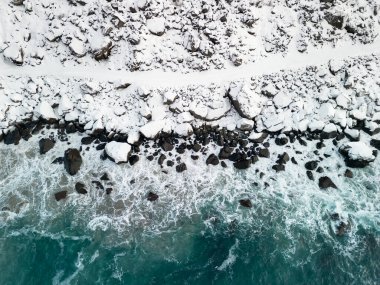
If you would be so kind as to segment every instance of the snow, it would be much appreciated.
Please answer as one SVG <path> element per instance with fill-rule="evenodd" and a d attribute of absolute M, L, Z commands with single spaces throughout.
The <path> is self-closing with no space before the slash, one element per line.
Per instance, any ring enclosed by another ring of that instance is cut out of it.
<path fill-rule="evenodd" d="M 110 157 L 116 162 L 114 163 L 123 163 L 128 162 L 129 157 L 131 152 L 131 147 L 128 143 L 124 143 L 112 141 L 106 144 L 105 149 L 106 154 Z"/>

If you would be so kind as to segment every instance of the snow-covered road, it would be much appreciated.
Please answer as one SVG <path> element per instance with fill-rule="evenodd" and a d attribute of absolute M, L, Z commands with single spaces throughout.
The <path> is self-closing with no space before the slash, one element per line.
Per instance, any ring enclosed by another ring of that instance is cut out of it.
<path fill-rule="evenodd" d="M 308 52 L 304 54 L 297 52 L 289 53 L 284 56 L 280 54 L 272 55 L 262 58 L 254 62 L 237 67 L 233 66 L 221 70 L 195 71 L 187 73 L 175 72 L 167 72 L 159 70 L 135 72 L 115 70 L 108 70 L 102 66 L 79 66 L 65 67 L 59 62 L 54 62 L 45 60 L 43 64 L 34 67 L 30 66 L 15 66 L 2 61 L 0 63 L 0 76 L 16 75 L 31 76 L 53 76 L 63 78 L 84 78 L 93 79 L 101 81 L 122 81 L 140 84 L 151 87 L 176 87 L 192 85 L 207 85 L 213 83 L 218 83 L 229 82 L 241 79 L 247 79 L 253 76 L 275 73 L 281 70 L 294 70 L 308 66 L 318 66 L 326 63 L 331 59 L 343 59 L 351 57 L 363 56 L 380 53 L 380 39 L 378 38 L 374 43 L 366 45 L 353 45 L 349 43 L 342 43 L 335 47 L 326 47 L 317 49 L 309 48 Z"/>

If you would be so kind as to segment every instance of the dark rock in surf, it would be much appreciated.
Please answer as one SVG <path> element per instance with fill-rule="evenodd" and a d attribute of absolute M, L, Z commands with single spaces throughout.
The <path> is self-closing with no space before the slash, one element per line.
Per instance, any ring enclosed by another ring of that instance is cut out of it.
<path fill-rule="evenodd" d="M 132 165 L 136 164 L 139 160 L 139 156 L 137 155 L 131 155 L 129 159 L 129 163 Z"/>
<path fill-rule="evenodd" d="M 219 160 L 217 156 L 215 154 L 211 154 L 207 159 L 206 161 L 206 165 L 217 165 L 219 164 Z"/>
<path fill-rule="evenodd" d="M 344 174 L 345 177 L 349 178 L 353 178 L 353 172 L 351 170 L 347 169 L 346 170 Z"/>
<path fill-rule="evenodd" d="M 88 193 L 86 189 L 85 190 L 85 185 L 83 183 L 79 182 L 78 181 L 75 185 L 75 189 L 77 193 L 82 194 L 83 194 L 83 195 Z"/>
<path fill-rule="evenodd" d="M 10 131 L 5 135 L 4 139 L 4 143 L 7 145 L 12 145 L 10 144 L 18 145 L 21 139 L 21 135 L 18 129 L 16 128 L 14 128 L 14 129 Z"/>
<path fill-rule="evenodd" d="M 187 168 L 187 167 L 185 163 L 182 163 L 176 166 L 176 171 L 179 173 L 183 172 L 188 169 Z"/>
<path fill-rule="evenodd" d="M 65 199 L 67 196 L 67 191 L 62 191 L 58 192 L 54 194 L 56 201 L 59 201 Z"/>
<path fill-rule="evenodd" d="M 277 172 L 284 171 L 285 171 L 285 165 L 281 164 L 275 164 L 277 165 L 273 165 L 272 168 L 273 169 Z"/>
<path fill-rule="evenodd" d="M 100 180 L 105 181 L 109 181 L 110 180 L 108 175 L 109 174 L 105 173 L 100 177 Z"/>
<path fill-rule="evenodd" d="M 319 178 L 319 187 L 322 189 L 334 188 L 337 189 L 337 187 L 332 181 L 329 177 L 325 176 Z"/>
<path fill-rule="evenodd" d="M 84 145 L 89 145 L 96 139 L 93 137 L 83 137 L 81 140 L 81 144 Z"/>
<path fill-rule="evenodd" d="M 242 207 L 251 208 L 252 208 L 252 203 L 250 199 L 243 199 L 239 200 L 239 202 Z"/>
<path fill-rule="evenodd" d="M 156 193 L 150 192 L 149 192 L 147 196 L 147 200 L 151 202 L 156 201 L 159 197 Z"/>
<path fill-rule="evenodd" d="M 247 169 L 251 166 L 252 162 L 250 159 L 245 159 L 243 160 L 239 160 L 235 162 L 233 163 L 235 164 L 233 164 L 235 168 L 240 169 L 240 170 Z"/>
<path fill-rule="evenodd" d="M 73 175 L 77 174 L 82 164 L 82 158 L 78 149 L 69 149 L 65 151 L 64 156 L 64 165 L 67 172 L 71 175 Z"/>
<path fill-rule="evenodd" d="M 318 166 L 318 161 L 309 161 L 305 163 L 305 167 L 307 170 L 311 170 L 311 171 L 316 169 Z"/>
<path fill-rule="evenodd" d="M 41 155 L 46 153 L 54 147 L 55 143 L 52 139 L 48 138 L 49 139 L 41 139 L 39 142 L 39 147 L 40 153 Z"/>

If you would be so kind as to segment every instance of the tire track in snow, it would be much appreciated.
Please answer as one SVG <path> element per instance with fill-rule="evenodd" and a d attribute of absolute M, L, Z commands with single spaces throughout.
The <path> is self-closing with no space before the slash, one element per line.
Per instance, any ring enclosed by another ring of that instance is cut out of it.
<path fill-rule="evenodd" d="M 308 52 L 303 54 L 296 51 L 289 53 L 284 56 L 280 54 L 272 55 L 258 59 L 256 62 L 249 63 L 238 67 L 232 66 L 225 69 L 217 70 L 213 70 L 184 73 L 178 72 L 168 72 L 159 70 L 135 72 L 125 71 L 109 70 L 105 67 L 99 66 L 81 66 L 65 67 L 59 61 L 53 62 L 46 61 L 42 64 L 34 67 L 30 66 L 25 66 L 19 67 L 2 61 L 0 64 L 0 76 L 9 76 L 13 75 L 37 77 L 38 76 L 52 76 L 62 78 L 76 78 L 93 79 L 101 81 L 122 81 L 139 84 L 150 87 L 178 87 L 192 85 L 208 85 L 212 83 L 226 83 L 237 80 L 248 79 L 255 76 L 274 73 L 284 70 L 295 70 L 311 66 L 319 66 L 327 63 L 331 59 L 336 59 L 340 60 L 352 57 L 365 56 L 373 54 L 380 54 L 380 37 L 374 43 L 365 45 L 346 43 L 342 43 L 336 47 L 310 48 Z"/>

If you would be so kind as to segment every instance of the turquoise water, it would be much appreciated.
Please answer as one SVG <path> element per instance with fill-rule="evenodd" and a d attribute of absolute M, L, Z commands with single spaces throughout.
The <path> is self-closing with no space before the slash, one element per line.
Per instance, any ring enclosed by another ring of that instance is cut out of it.
<path fill-rule="evenodd" d="M 155 163 L 143 159 L 135 166 L 117 166 L 108 161 L 101 162 L 96 151 L 90 150 L 84 157 L 85 164 L 77 177 L 67 177 L 62 166 L 49 163 L 64 150 L 65 145 L 58 145 L 44 157 L 37 155 L 37 140 L 14 147 L 0 146 L 0 208 L 4 208 L 0 213 L 0 284 L 376 284 L 380 284 L 380 216 L 379 165 L 354 171 L 355 178 L 350 180 L 341 176 L 342 168 L 330 173 L 339 190 L 320 191 L 315 183 L 307 180 L 300 166 L 289 166 L 285 174 L 259 179 L 254 168 L 239 173 L 232 168 L 207 168 L 203 164 L 196 165 L 183 174 L 162 174 Z M 83 197 L 72 190 L 76 181 L 84 181 L 86 185 L 105 171 L 110 172 L 114 190 L 110 196 L 89 187 L 89 194 Z M 343 236 L 335 235 L 336 223 L 329 217 L 333 213 L 338 213 L 351 224 L 351 229 Z M 63 189 L 70 191 L 66 201 L 55 202 L 53 194 Z M 239 207 L 238 199 L 249 197 L 254 205 L 249 209 Z M 146 193 L 153 190 L 161 197 L 154 203 L 146 201 Z M 270 187 L 264 187 L 264 181 L 270 182 Z M 257 167 L 265 168 L 264 162 Z"/>

